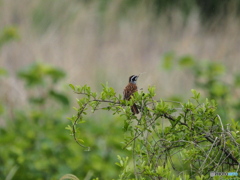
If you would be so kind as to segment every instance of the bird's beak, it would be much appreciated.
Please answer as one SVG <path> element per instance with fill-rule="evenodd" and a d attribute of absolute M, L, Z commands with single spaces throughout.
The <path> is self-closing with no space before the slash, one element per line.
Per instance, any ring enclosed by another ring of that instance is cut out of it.
<path fill-rule="evenodd" d="M 142 74 L 147 73 L 145 72 L 141 73 L 136 77 L 138 77 Z"/>

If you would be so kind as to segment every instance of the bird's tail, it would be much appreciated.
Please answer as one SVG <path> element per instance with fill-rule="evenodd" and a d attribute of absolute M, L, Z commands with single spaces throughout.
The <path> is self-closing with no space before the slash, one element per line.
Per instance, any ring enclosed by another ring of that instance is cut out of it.
<path fill-rule="evenodd" d="M 131 110 L 133 113 L 134 114 L 138 114 L 139 112 L 137 107 L 135 103 L 134 103 L 131 108 Z"/>

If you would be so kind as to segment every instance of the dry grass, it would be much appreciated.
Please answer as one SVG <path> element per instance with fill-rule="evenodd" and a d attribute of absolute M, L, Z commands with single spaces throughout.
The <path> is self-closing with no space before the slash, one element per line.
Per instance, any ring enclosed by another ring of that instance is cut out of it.
<path fill-rule="evenodd" d="M 0 8 L 1 16 L 0 27 L 15 24 L 19 29 L 21 37 L 21 41 L 12 43 L 5 46 L 0 53 L 0 65 L 6 68 L 10 73 L 10 77 L 4 80 L 5 89 L 0 90 L 11 106 L 15 102 L 24 103 L 27 96 L 23 86 L 16 77 L 15 73 L 19 69 L 38 59 L 43 61 L 60 67 L 67 71 L 68 75 L 65 83 L 81 84 L 88 84 L 98 91 L 101 87 L 100 83 L 105 83 L 106 81 L 120 93 L 127 82 L 129 75 L 136 74 L 142 72 L 147 72 L 139 80 L 139 86 L 146 90 L 149 85 L 156 85 L 159 96 L 164 97 L 174 94 L 189 94 L 192 87 L 192 82 L 187 73 L 180 70 L 170 73 L 166 73 L 160 68 L 162 55 L 167 52 L 174 51 L 179 56 L 187 54 L 192 55 L 198 59 L 209 59 L 222 62 L 227 65 L 231 72 L 238 71 L 239 67 L 240 47 L 240 38 L 239 34 L 240 30 L 239 21 L 232 16 L 227 17 L 226 25 L 218 27 L 213 24 L 207 28 L 202 28 L 199 18 L 198 12 L 193 12 L 184 27 L 180 12 L 176 11 L 171 12 L 168 16 L 163 16 L 157 20 L 153 18 L 153 16 L 149 9 L 145 8 L 143 4 L 134 10 L 127 12 L 124 17 L 118 18 L 116 12 L 119 1 L 114 1 L 109 7 L 108 11 L 101 17 L 98 11 L 98 3 L 91 3 L 87 5 L 80 2 L 59 1 L 64 4 L 59 17 L 61 23 L 53 23 L 44 30 L 44 33 L 38 33 L 32 24 L 32 11 L 40 5 L 41 0 L 23 0 L 19 1 L 13 0 L 4 0 Z M 69 23 L 64 22 L 72 12 L 76 13 Z M 62 4 L 51 4 L 52 8 L 56 8 Z M 167 22 L 170 15 L 173 22 Z"/>

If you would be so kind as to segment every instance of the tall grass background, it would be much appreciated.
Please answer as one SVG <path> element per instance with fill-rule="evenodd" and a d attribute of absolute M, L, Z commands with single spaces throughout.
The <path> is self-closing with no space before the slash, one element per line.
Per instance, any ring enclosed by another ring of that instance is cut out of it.
<path fill-rule="evenodd" d="M 184 70 L 180 69 L 169 74 L 165 72 L 161 68 L 161 61 L 164 54 L 171 51 L 175 52 L 177 56 L 190 55 L 199 60 L 207 59 L 224 63 L 231 73 L 239 70 L 240 45 L 240 27 L 239 20 L 234 13 L 216 19 L 207 25 L 201 24 L 200 14 L 197 9 L 192 10 L 186 19 L 178 8 L 174 8 L 168 11 L 163 15 L 156 17 L 152 9 L 143 2 L 139 3 L 133 8 L 129 8 L 124 11 L 119 11 L 120 1 L 113 1 L 105 7 L 102 1 L 92 1 L 88 3 L 84 1 L 43 1 L 37 0 L 33 1 L 27 0 L 17 1 L 11 0 L 1 1 L 0 12 L 1 18 L 0 27 L 14 25 L 18 28 L 21 39 L 17 42 L 10 43 L 4 46 L 0 54 L 0 66 L 5 67 L 9 71 L 10 75 L 9 79 L 5 82 L 6 86 L 1 88 L 1 94 L 8 97 L 10 101 L 18 101 L 13 106 L 18 106 L 25 102 L 27 96 L 22 84 L 16 80 L 15 72 L 19 69 L 37 60 L 48 63 L 63 68 L 67 73 L 66 83 L 81 84 L 88 84 L 94 89 L 98 91 L 101 87 L 100 83 L 109 82 L 109 85 L 115 88 L 120 94 L 126 84 L 130 75 L 142 72 L 146 72 L 139 80 L 139 87 L 146 89 L 150 85 L 156 85 L 158 96 L 163 98 L 175 94 L 184 94 L 189 93 L 192 86 L 191 79 Z"/>
<path fill-rule="evenodd" d="M 177 7 L 170 7 L 157 16 L 153 4 L 143 0 L 127 7 L 120 0 L 110 1 L 105 0 L 93 1 L 41 0 L 0 0 L 0 29 L 10 26 L 16 27 L 19 33 L 20 39 L 4 45 L 0 51 L 0 67 L 7 69 L 9 77 L 1 79 L 0 98 L 6 107 L 8 117 L 16 116 L 14 110 L 23 108 L 30 109 L 32 105 L 28 103 L 28 97 L 32 94 L 41 92 L 27 89 L 22 81 L 17 77 L 17 71 L 36 61 L 50 64 L 63 69 L 67 75 L 63 82 L 56 88 L 65 90 L 73 100 L 75 97 L 67 84 L 81 85 L 88 84 L 95 91 L 100 92 L 102 83 L 106 82 L 120 94 L 128 82 L 128 76 L 145 72 L 138 80 L 138 87 L 146 91 L 149 85 L 156 85 L 157 98 L 167 99 L 177 95 L 182 98 L 188 98 L 191 94 L 191 90 L 194 86 L 193 78 L 186 69 L 178 68 L 173 71 L 165 71 L 162 65 L 164 56 L 171 51 L 178 57 L 189 55 L 199 61 L 208 60 L 222 63 L 228 71 L 225 77 L 225 82 L 232 81 L 232 74 L 238 72 L 240 67 L 239 59 L 240 55 L 240 20 L 237 16 L 237 9 L 229 4 L 229 13 L 217 16 L 207 23 L 203 23 L 199 8 L 193 7 L 187 16 Z M 118 140 L 113 134 L 120 133 L 121 121 L 112 121 L 111 117 L 103 118 L 96 114 L 83 131 L 89 137 L 85 138 L 102 150 L 99 154 L 86 154 L 81 151 L 70 136 L 68 141 L 69 153 L 73 156 L 73 152 L 80 153 L 74 168 L 68 165 L 58 168 L 62 175 L 74 171 L 79 172 L 78 166 L 85 169 L 83 175 L 86 180 L 93 176 L 92 167 L 102 173 L 101 164 L 85 166 L 84 162 L 93 157 L 94 161 L 99 162 L 111 154 L 111 163 L 108 167 L 114 166 L 116 154 L 122 151 Z M 114 172 L 104 172 L 111 178 L 116 178 L 117 170 Z M 0 118 L 0 125 L 5 126 L 7 118 L 4 116 Z M 119 133 L 110 127 L 119 127 Z M 60 132 L 68 133 L 61 126 Z M 76 102 L 72 101 L 71 106 L 76 105 Z M 107 141 L 105 136 L 113 138 Z M 117 151 L 111 146 L 117 146 Z M 42 161 L 39 166 L 44 167 Z"/>

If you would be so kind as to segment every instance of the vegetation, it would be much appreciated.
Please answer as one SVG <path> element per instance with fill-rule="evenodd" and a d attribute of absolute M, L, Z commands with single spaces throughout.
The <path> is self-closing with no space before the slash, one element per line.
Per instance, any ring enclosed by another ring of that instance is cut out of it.
<path fill-rule="evenodd" d="M 113 178 L 119 169 L 114 164 L 117 158 L 115 153 L 123 155 L 127 155 L 127 153 L 121 152 L 118 142 L 122 139 L 117 136 L 112 136 L 112 133 L 120 134 L 121 131 L 119 118 L 115 116 L 115 120 L 101 116 L 98 118 L 105 119 L 97 123 L 92 123 L 88 117 L 90 123 L 86 123 L 85 129 L 82 133 L 88 137 L 88 143 L 93 147 L 91 153 L 83 152 L 72 140 L 64 129 L 68 122 L 65 119 L 66 115 L 70 113 L 69 104 L 69 97 L 63 92 L 56 90 L 58 84 L 65 75 L 62 70 L 42 63 L 36 63 L 19 71 L 18 76 L 25 81 L 29 96 L 29 107 L 24 107 L 21 109 L 14 109 L 13 116 L 5 116 L 9 107 L 2 106 L 4 111 L 2 117 L 6 118 L 6 126 L 0 128 L 0 163 L 0 179 L 28 179 L 58 179 L 66 173 L 70 173 L 74 174 L 80 178 L 96 176 L 106 179 Z M 106 134 L 106 128 L 111 130 Z M 106 166 L 110 172 L 105 170 Z"/>
<path fill-rule="evenodd" d="M 188 102 L 184 103 L 172 101 L 154 100 L 155 88 L 149 87 L 148 92 L 142 91 L 135 94 L 135 98 L 129 102 L 123 101 L 122 96 L 117 94 L 108 84 L 103 85 L 103 91 L 98 95 L 87 86 L 70 86 L 76 93 L 86 95 L 78 101 L 77 115 L 71 116 L 72 125 L 67 126 L 76 141 L 87 150 L 91 147 L 91 151 L 82 151 L 78 145 L 72 141 L 67 132 L 63 130 L 67 123 L 64 116 L 70 112 L 68 107 L 70 103 L 67 94 L 56 90 L 56 86 L 66 74 L 61 70 L 42 63 L 36 63 L 19 71 L 18 76 L 26 82 L 26 86 L 29 90 L 29 101 L 30 105 L 27 109 L 15 110 L 13 118 L 4 116 L 8 119 L 6 126 L 0 128 L 0 143 L 1 178 L 7 177 L 11 179 L 34 179 L 36 176 L 41 179 L 57 179 L 70 172 L 80 178 L 88 175 L 104 179 L 115 178 L 119 175 L 119 179 L 161 177 L 170 178 L 179 177 L 204 179 L 208 177 L 211 170 L 222 171 L 236 171 L 238 167 L 240 135 L 238 122 L 232 119 L 230 124 L 231 116 L 238 120 L 238 109 L 232 92 L 228 90 L 229 85 L 224 86 L 221 76 L 224 72 L 224 68 L 219 64 L 208 62 L 198 64 L 192 57 L 182 57 L 178 59 L 173 55 L 165 55 L 163 67 L 170 72 L 175 68 L 171 65 L 178 62 L 180 67 L 194 73 L 196 85 L 202 89 L 202 93 L 215 99 L 220 104 L 218 109 L 214 100 L 201 99 L 200 94 L 192 89 L 193 97 Z M 87 108 L 91 108 L 93 112 L 100 110 L 106 110 L 114 114 L 107 116 L 100 113 L 97 117 L 100 121 L 92 123 L 86 114 Z M 136 101 L 141 111 L 140 117 L 132 115 L 129 106 Z M 233 85 L 236 92 L 238 85 L 238 76 L 236 74 Z M 6 107 L 2 104 L 2 116 Z M 115 165 L 117 154 L 119 161 Z M 122 168 L 122 172 L 118 169 L 117 165 Z M 220 83 L 222 88 L 216 88 Z M 109 171 L 105 171 L 107 165 Z"/>
<path fill-rule="evenodd" d="M 209 172 L 213 170 L 218 171 L 238 171 L 240 138 L 238 122 L 239 118 L 237 102 L 231 90 L 237 91 L 239 86 L 239 74 L 234 75 L 232 86 L 223 82 L 225 70 L 221 64 L 194 60 L 190 55 L 178 58 L 172 52 L 164 55 L 162 67 L 169 73 L 179 68 L 188 71 L 194 78 L 195 85 L 210 100 L 201 98 L 199 93 L 192 89 L 193 97 L 185 103 L 169 100 L 155 100 L 155 87 L 149 87 L 148 91 L 142 91 L 135 94 L 135 98 L 128 102 L 122 100 L 122 95 L 115 92 L 113 88 L 102 84 L 103 90 L 99 95 L 86 85 L 82 87 L 70 85 L 74 92 L 86 96 L 77 100 L 79 108 L 74 108 L 78 113 L 69 118 L 73 124 L 69 125 L 64 117 L 70 113 L 69 105 L 71 97 L 56 88 L 66 75 L 61 69 L 39 62 L 33 64 L 19 71 L 17 76 L 24 81 L 29 93 L 29 107 L 22 109 L 14 109 L 14 116 L 6 116 L 6 108 L 2 102 L 1 110 L 2 116 L 7 119 L 6 125 L 0 128 L 0 140 L 1 144 L 0 151 L 0 171 L 1 178 L 14 179 L 58 179 L 69 172 L 79 178 L 90 177 L 98 177 L 102 179 L 118 178 L 123 179 L 136 178 L 140 179 L 159 178 L 167 178 L 204 179 L 209 177 Z M 90 112 L 86 110 L 89 108 L 94 112 L 98 110 L 107 110 L 109 115 L 99 113 L 95 118 L 100 120 L 93 123 L 90 116 L 85 116 Z M 132 115 L 129 106 L 135 101 L 141 111 L 140 117 Z M 77 143 L 75 143 L 64 128 L 66 126 Z M 7 74 L 6 70 L 1 68 L 2 76 Z M 89 151 L 82 151 L 78 144 L 83 147 Z M 219 104 L 218 109 L 215 101 Z M 178 63 L 178 67 L 173 65 Z M 116 163 L 118 157 L 119 162 Z"/>
<path fill-rule="evenodd" d="M 140 95 L 137 91 L 129 102 L 122 99 L 121 95 L 117 96 L 116 92 L 112 88 L 102 84 L 103 90 L 99 96 L 86 85 L 82 87 L 70 85 L 75 93 L 86 96 L 77 100 L 79 108 L 74 108 L 77 112 L 77 116 L 73 115 L 72 118 L 67 118 L 72 121 L 72 127 L 68 126 L 66 129 L 70 130 L 76 142 L 88 151 L 91 149 L 83 145 L 78 124 L 84 123 L 84 116 L 87 115 L 87 109 L 91 108 L 93 113 L 98 110 L 107 110 L 124 117 L 124 122 L 123 126 L 124 132 L 123 141 L 123 148 L 132 151 L 133 165 L 134 173 L 129 168 L 128 161 L 128 157 L 124 158 L 118 157 L 120 163 L 115 163 L 124 169 L 118 179 L 126 179 L 133 178 L 133 174 L 136 179 L 179 179 L 183 178 L 188 179 L 203 179 L 210 178 L 210 171 L 219 172 L 221 169 L 223 172 L 230 171 L 236 172 L 239 168 L 240 156 L 239 152 L 240 144 L 239 124 L 232 120 L 233 125 L 223 125 L 221 118 L 216 112 L 217 107 L 213 99 L 211 103 L 207 98 L 204 103 L 200 103 L 200 94 L 192 89 L 194 103 L 190 100 L 186 103 L 172 101 L 154 100 L 155 92 L 155 87 L 149 87 L 147 94 L 141 91 Z M 130 107 L 133 103 L 137 103 L 141 111 L 140 116 L 133 115 Z M 177 103 L 181 107 L 175 107 L 167 105 L 167 103 Z"/>
<path fill-rule="evenodd" d="M 211 171 L 230 172 L 239 171 L 240 156 L 239 152 L 240 136 L 239 130 L 240 110 L 239 96 L 240 80 L 240 74 L 231 72 L 224 64 L 214 61 L 204 61 L 188 55 L 182 56 L 169 52 L 162 57 L 158 55 L 174 47 L 166 41 L 178 41 L 180 36 L 185 39 L 184 32 L 190 32 L 192 25 L 184 30 L 181 19 L 177 18 L 180 11 L 186 21 L 193 10 L 197 10 L 204 23 L 218 19 L 221 23 L 228 14 L 238 15 L 240 5 L 238 1 L 176 0 L 167 1 L 163 0 L 145 1 L 124 0 L 124 1 L 95 0 L 87 1 L 29 1 L 19 2 L 11 0 L 5 1 L 0 1 L 0 12 L 1 22 L 0 37 L 1 65 L 8 65 L 0 68 L 0 179 L 12 180 L 39 179 L 82 179 L 86 180 L 129 179 L 208 179 Z M 159 84 L 163 86 L 166 81 L 153 81 L 155 85 L 138 92 L 130 102 L 122 100 L 121 92 L 116 92 L 116 88 L 112 88 L 107 84 L 122 86 L 113 79 L 120 76 L 112 67 L 120 64 L 108 63 L 113 58 L 129 61 L 129 55 L 133 60 L 130 68 L 138 63 L 147 68 L 145 61 L 146 57 L 152 58 L 154 63 L 148 62 L 148 69 L 155 67 L 154 72 L 157 77 L 160 72 L 169 77 L 176 72 L 185 72 L 189 81 L 194 82 L 190 89 L 183 93 L 175 92 L 161 99 L 155 97 L 160 95 Z M 111 71 L 113 76 L 109 83 L 102 85 L 102 92 L 92 85 L 100 84 L 106 75 Z M 141 112 L 139 116 L 132 115 L 129 108 L 133 102 L 137 103 Z M 81 86 L 70 85 L 75 95 L 68 86 L 71 78 L 66 79 L 72 72 Z M 228 47 L 232 53 L 239 50 L 234 42 L 232 44 L 222 43 L 221 50 Z M 88 67 L 95 67 L 96 76 L 77 73 L 85 70 L 89 74 Z M 234 31 L 230 31 L 230 37 L 238 42 L 238 31 L 234 37 Z M 197 43 L 190 38 L 183 42 L 179 46 L 190 43 Z M 44 59 L 37 61 L 19 69 L 22 65 L 40 58 Z M 71 65 L 75 70 L 63 66 L 69 63 L 69 58 L 73 61 Z M 233 23 L 228 29 L 237 30 L 237 23 Z M 201 40 L 204 36 L 204 32 L 193 31 L 199 34 Z M 52 65 L 54 61 L 66 69 Z M 167 38 L 159 37 L 161 33 L 168 34 Z M 25 103 L 21 103 L 17 100 L 26 97 Z M 178 24 L 167 29 L 168 23 Z M 110 71 L 100 71 L 100 65 Z M 158 24 L 161 15 L 167 16 Z M 197 89 L 192 91 L 192 97 L 189 96 L 191 88 Z M 13 48 L 17 41 L 23 41 Z M 51 64 L 43 63 L 45 57 L 48 62 Z M 15 86 L 9 86 L 8 82 L 12 82 Z M 156 66 L 156 62 L 161 64 L 160 68 Z M 137 49 L 128 48 L 127 44 Z M 199 19 L 194 17 L 192 23 Z M 77 102 L 72 100 L 77 96 Z M 74 111 L 69 106 L 75 106 Z M 131 21 L 124 21 L 130 17 Z M 66 119 L 73 112 L 73 116 Z M 26 48 L 23 52 L 22 46 Z M 86 81 L 87 85 L 82 86 Z"/>

